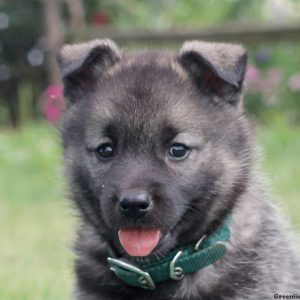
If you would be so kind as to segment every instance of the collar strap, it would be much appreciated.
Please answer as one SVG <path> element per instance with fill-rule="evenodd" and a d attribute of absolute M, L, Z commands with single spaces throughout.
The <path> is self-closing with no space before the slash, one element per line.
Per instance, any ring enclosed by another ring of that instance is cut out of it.
<path fill-rule="evenodd" d="M 208 237 L 204 236 L 199 240 L 195 246 L 186 246 L 173 251 L 163 258 L 154 260 L 146 264 L 134 265 L 123 258 L 119 259 L 108 257 L 108 261 L 110 268 L 120 280 L 131 286 L 150 290 L 154 290 L 157 283 L 170 279 L 177 280 L 181 280 L 186 274 L 193 273 L 201 269 L 213 264 L 220 259 L 226 254 L 226 246 L 224 242 L 228 241 L 230 237 L 230 217 L 227 218 L 223 225 L 217 229 L 217 231 Z"/>

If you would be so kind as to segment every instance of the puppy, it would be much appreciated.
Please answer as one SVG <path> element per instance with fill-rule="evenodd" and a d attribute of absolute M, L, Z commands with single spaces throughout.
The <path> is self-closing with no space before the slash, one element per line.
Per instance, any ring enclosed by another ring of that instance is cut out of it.
<path fill-rule="evenodd" d="M 265 192 L 260 176 L 254 171 L 252 134 L 244 114 L 242 101 L 243 83 L 247 62 L 246 50 L 237 45 L 196 41 L 185 42 L 178 54 L 166 51 L 145 51 L 134 53 L 123 53 L 112 40 L 94 40 L 86 43 L 64 46 L 58 56 L 67 104 L 61 127 L 66 175 L 69 183 L 71 196 L 79 211 L 81 218 L 76 245 L 77 260 L 75 265 L 76 279 L 74 300 L 175 299 L 223 299 L 273 299 L 275 294 L 287 294 L 300 293 L 300 268 L 291 243 Z"/>

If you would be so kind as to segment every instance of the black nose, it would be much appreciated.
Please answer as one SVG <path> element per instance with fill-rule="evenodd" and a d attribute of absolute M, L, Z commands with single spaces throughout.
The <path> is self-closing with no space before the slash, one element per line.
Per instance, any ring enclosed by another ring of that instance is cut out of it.
<path fill-rule="evenodd" d="M 145 192 L 141 191 L 129 191 L 122 195 L 122 196 L 119 203 L 119 207 L 122 213 L 130 217 L 135 218 L 140 218 L 144 216 L 147 212 L 149 209 L 150 203 L 150 199 L 149 195 Z"/>

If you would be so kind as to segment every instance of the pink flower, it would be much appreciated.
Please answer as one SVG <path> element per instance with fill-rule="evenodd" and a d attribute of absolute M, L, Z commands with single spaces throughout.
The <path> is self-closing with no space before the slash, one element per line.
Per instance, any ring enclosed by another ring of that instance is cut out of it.
<path fill-rule="evenodd" d="M 247 69 L 245 77 L 246 89 L 249 90 L 258 90 L 259 88 L 260 83 L 261 79 L 261 74 L 259 70 L 253 66 L 251 65 L 249 65 Z"/>
<path fill-rule="evenodd" d="M 258 69 L 251 65 L 249 65 L 247 69 L 246 76 L 246 81 L 249 83 L 258 82 L 256 81 L 260 80 L 260 73 Z"/>
<path fill-rule="evenodd" d="M 45 91 L 42 96 L 42 110 L 45 117 L 50 123 L 55 124 L 59 121 L 62 113 L 64 109 L 63 94 L 63 90 L 61 86 L 57 85 L 53 85 L 48 87 Z"/>
<path fill-rule="evenodd" d="M 281 81 L 282 77 L 282 71 L 278 68 L 273 68 L 268 71 L 267 76 L 268 81 L 275 85 L 276 85 Z"/>
<path fill-rule="evenodd" d="M 288 82 L 288 85 L 291 91 L 295 92 L 300 91 L 300 73 L 295 73 L 295 74 L 291 76 Z"/>
<path fill-rule="evenodd" d="M 251 65 L 249 65 L 246 74 L 246 87 L 249 92 L 258 92 L 261 94 L 263 102 L 267 105 L 274 105 L 279 102 L 278 93 L 278 87 L 282 79 L 282 72 L 280 69 L 276 68 L 269 69 L 267 72 L 260 72 L 258 69 Z"/>
<path fill-rule="evenodd" d="M 63 90 L 61 86 L 57 85 L 52 85 L 48 87 L 45 92 L 44 91 L 46 97 L 57 98 L 62 98 L 63 94 Z"/>
<path fill-rule="evenodd" d="M 47 120 L 52 123 L 56 123 L 58 122 L 60 117 L 60 113 L 59 109 L 55 106 L 51 106 L 53 107 L 49 107 L 48 106 L 47 111 L 45 115 Z"/>
<path fill-rule="evenodd" d="M 276 104 L 279 102 L 278 91 L 278 87 L 282 79 L 282 72 L 280 69 L 276 68 L 272 68 L 267 71 L 265 78 L 261 81 L 260 86 L 260 90 L 263 96 L 263 100 L 265 104 L 271 106 Z"/>

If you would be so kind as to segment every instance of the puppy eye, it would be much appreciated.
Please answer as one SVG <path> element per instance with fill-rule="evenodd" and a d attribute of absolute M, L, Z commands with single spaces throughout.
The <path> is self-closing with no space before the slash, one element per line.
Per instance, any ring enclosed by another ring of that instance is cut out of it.
<path fill-rule="evenodd" d="M 168 153 L 169 157 L 176 159 L 182 159 L 186 158 L 189 153 L 189 149 L 186 145 L 178 143 L 174 143 L 170 148 Z"/>
<path fill-rule="evenodd" d="M 104 159 L 108 159 L 113 157 L 114 155 L 114 150 L 112 144 L 108 143 L 104 143 L 97 147 L 95 151 L 97 157 L 103 160 Z"/>

